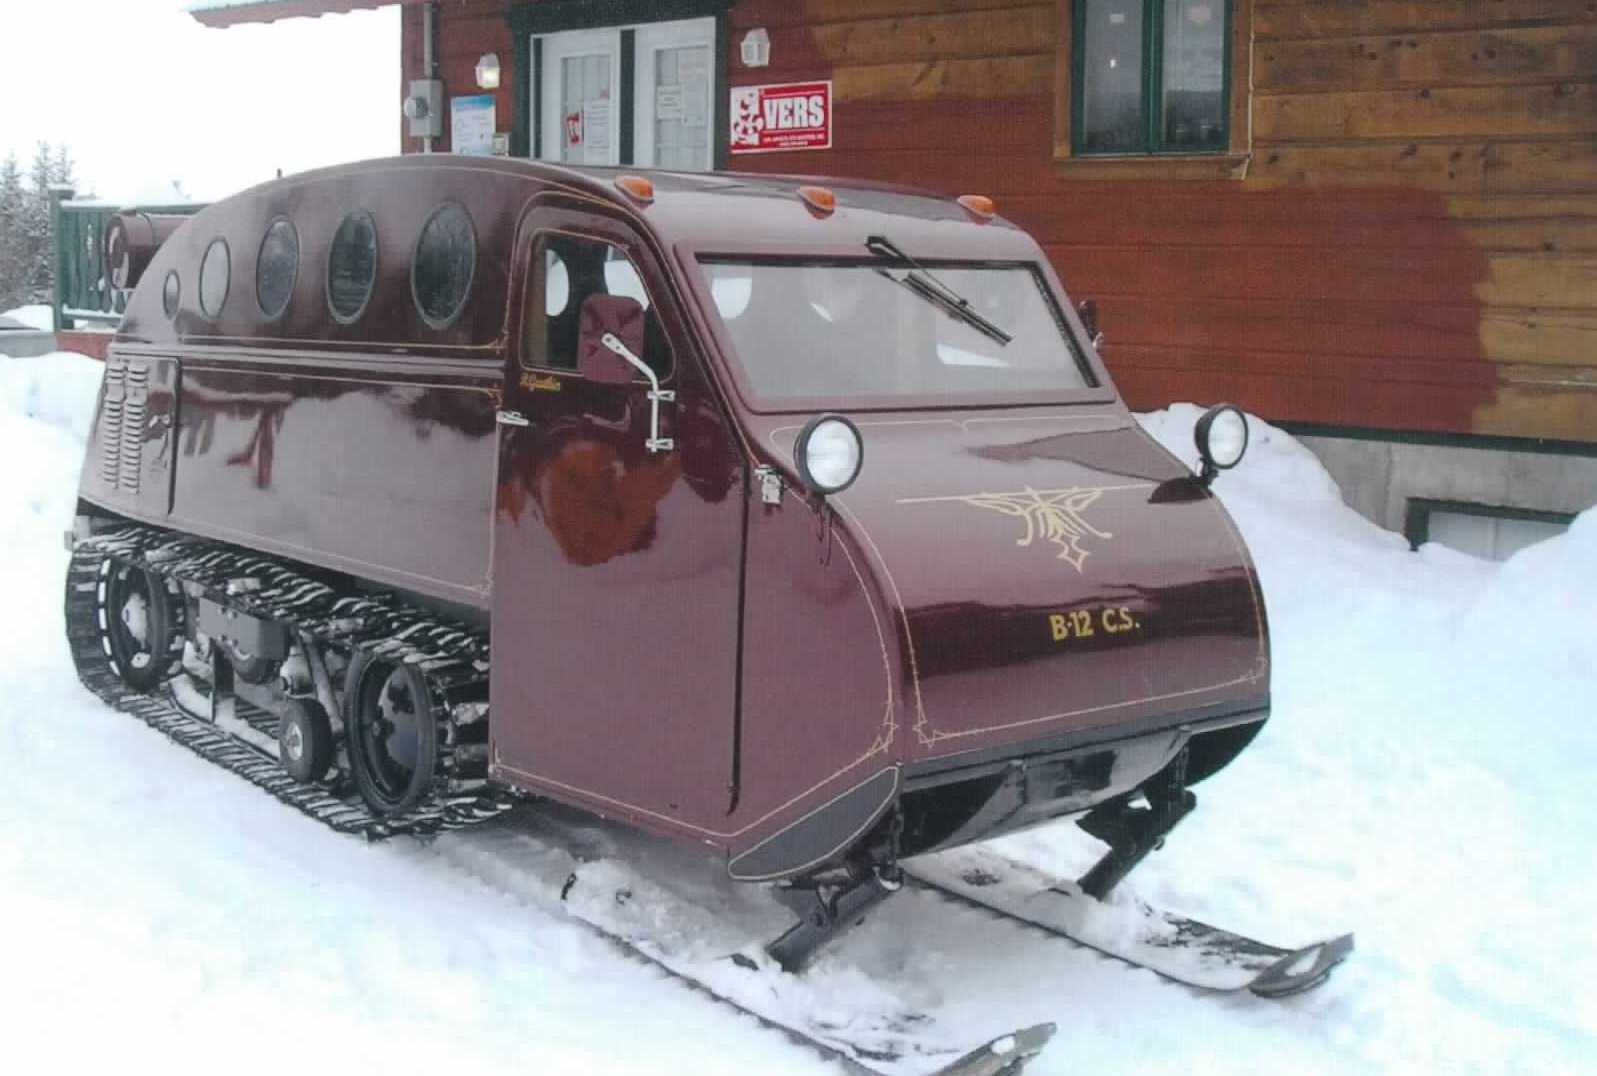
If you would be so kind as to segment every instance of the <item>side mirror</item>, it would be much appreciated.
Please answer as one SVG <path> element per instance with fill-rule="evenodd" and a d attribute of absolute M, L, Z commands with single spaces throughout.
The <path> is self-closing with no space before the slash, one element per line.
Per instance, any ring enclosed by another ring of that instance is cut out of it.
<path fill-rule="evenodd" d="M 628 384 L 634 377 L 634 369 L 622 356 L 604 342 L 606 335 L 615 338 L 634 354 L 641 353 L 644 347 L 644 309 L 637 300 L 626 296 L 597 293 L 584 299 L 579 316 L 578 371 L 585 379 L 602 384 Z"/>
<path fill-rule="evenodd" d="M 1104 338 L 1098 327 L 1098 311 L 1096 301 L 1091 299 L 1087 299 L 1078 304 L 1078 313 L 1089 338 L 1095 348 L 1101 346 Z"/>

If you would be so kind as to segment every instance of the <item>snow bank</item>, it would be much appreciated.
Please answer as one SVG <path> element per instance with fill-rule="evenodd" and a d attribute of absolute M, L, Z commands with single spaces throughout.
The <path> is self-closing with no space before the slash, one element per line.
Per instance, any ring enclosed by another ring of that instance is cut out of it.
<path fill-rule="evenodd" d="M 13 557 L 40 542 L 59 548 L 61 532 L 70 524 L 76 496 L 76 478 L 95 404 L 102 367 L 96 360 L 75 353 L 59 352 L 36 357 L 0 360 L 0 458 L 7 462 L 0 470 L 0 517 L 7 521 L 8 551 Z"/>
<path fill-rule="evenodd" d="M 54 331 L 54 308 L 47 304 L 31 304 L 0 312 L 0 316 L 12 318 L 39 331 Z"/>

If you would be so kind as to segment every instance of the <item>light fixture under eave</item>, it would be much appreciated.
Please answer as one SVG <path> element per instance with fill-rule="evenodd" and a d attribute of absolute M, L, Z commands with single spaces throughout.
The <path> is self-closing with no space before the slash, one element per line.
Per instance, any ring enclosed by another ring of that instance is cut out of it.
<path fill-rule="evenodd" d="M 478 87 L 484 89 L 495 89 L 499 87 L 501 78 L 501 67 L 499 58 L 495 52 L 481 55 L 475 67 L 475 79 Z"/>
<path fill-rule="evenodd" d="M 770 54 L 770 39 L 766 28 L 760 27 L 749 30 L 740 41 L 740 54 L 742 62 L 746 67 L 764 67 L 769 64 Z"/>

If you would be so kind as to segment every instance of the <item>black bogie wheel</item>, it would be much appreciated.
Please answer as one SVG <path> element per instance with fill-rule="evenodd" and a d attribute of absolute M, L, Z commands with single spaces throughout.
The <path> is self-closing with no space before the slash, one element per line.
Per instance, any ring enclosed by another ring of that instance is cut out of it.
<path fill-rule="evenodd" d="M 101 564 L 97 608 L 102 648 L 114 671 L 131 690 L 148 692 L 173 674 L 181 656 L 183 641 L 181 596 L 172 592 L 165 579 L 153 573 L 108 558 Z"/>
<path fill-rule="evenodd" d="M 357 788 L 366 804 L 378 815 L 399 815 L 417 806 L 432 788 L 438 765 L 439 732 L 432 699 L 425 676 L 413 665 L 391 664 L 361 656 L 352 663 L 349 672 L 350 690 L 346 692 L 347 745 L 351 771 Z"/>
<path fill-rule="evenodd" d="M 316 783 L 325 776 L 333 764 L 335 747 L 331 722 L 324 708 L 314 700 L 290 699 L 279 716 L 278 731 L 279 762 L 288 774 L 303 783 Z"/>

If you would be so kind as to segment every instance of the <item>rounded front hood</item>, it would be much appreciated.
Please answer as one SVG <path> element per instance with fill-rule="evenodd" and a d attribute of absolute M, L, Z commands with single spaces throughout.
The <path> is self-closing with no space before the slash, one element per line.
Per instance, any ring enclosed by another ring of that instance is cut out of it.
<path fill-rule="evenodd" d="M 1268 641 L 1262 600 L 1243 540 L 1219 502 L 1120 409 L 1094 408 L 1046 415 L 856 416 L 865 444 L 865 465 L 857 484 L 831 501 L 893 604 L 906 676 L 904 723 L 913 730 L 912 759 L 1056 738 L 1093 729 L 1181 720 L 1181 716 L 1264 704 L 1268 694 Z M 772 421 L 767 443 L 788 459 L 798 426 Z"/>

